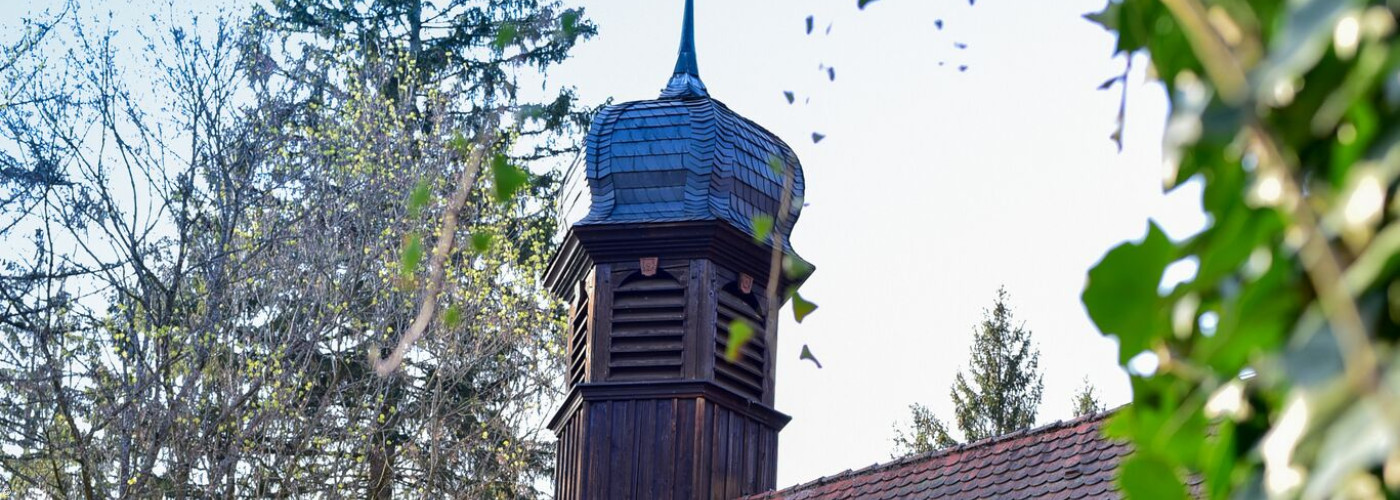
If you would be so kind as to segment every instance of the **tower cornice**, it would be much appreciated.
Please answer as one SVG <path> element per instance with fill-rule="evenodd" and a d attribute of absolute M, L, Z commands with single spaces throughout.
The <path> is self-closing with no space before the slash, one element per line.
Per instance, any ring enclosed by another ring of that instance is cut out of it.
<path fill-rule="evenodd" d="M 645 258 L 685 259 L 706 258 L 731 268 L 749 270 L 757 283 L 766 283 L 769 277 L 769 267 L 772 254 L 772 244 L 759 244 L 747 233 L 719 219 L 677 222 L 576 225 L 570 229 L 547 270 L 544 283 L 551 293 L 567 302 L 574 299 L 573 284 L 579 281 L 587 269 L 598 263 L 635 261 Z M 800 286 L 806 277 L 794 279 L 782 275 L 779 290 L 785 290 L 795 285 Z M 811 265 L 789 251 L 785 257 Z"/>

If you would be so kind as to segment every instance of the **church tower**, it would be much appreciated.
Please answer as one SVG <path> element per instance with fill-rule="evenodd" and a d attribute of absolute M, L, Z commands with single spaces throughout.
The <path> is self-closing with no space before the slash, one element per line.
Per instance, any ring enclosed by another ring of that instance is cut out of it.
<path fill-rule="evenodd" d="M 686 0 L 678 63 L 659 98 L 607 106 L 594 117 L 586 141 L 587 215 L 571 225 L 545 279 L 551 290 L 570 304 L 567 356 L 568 396 L 549 425 L 557 436 L 556 499 L 664 498 L 730 499 L 775 487 L 777 436 L 790 418 L 773 409 L 776 331 L 765 331 L 769 314 L 776 314 L 782 303 L 770 304 L 764 294 L 773 248 L 755 238 L 754 217 L 763 213 L 777 220 L 786 172 L 792 173 L 792 199 L 801 200 L 804 184 L 801 166 L 790 147 L 775 135 L 712 98 L 699 75 L 694 39 L 693 0 Z M 754 334 L 732 363 L 725 355 L 730 340 L 729 325 L 738 319 L 753 325 Z M 776 231 L 786 239 L 802 207 L 798 200 Z M 784 254 L 797 259 L 785 244 Z"/>

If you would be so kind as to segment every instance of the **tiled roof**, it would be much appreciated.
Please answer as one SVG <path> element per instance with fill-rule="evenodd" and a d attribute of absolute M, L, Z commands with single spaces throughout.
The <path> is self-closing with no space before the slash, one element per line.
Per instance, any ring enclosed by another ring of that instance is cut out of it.
<path fill-rule="evenodd" d="M 1031 499 L 1119 499 L 1114 485 L 1115 470 L 1119 462 L 1130 450 L 1127 444 L 1105 439 L 1099 429 L 1110 413 L 1102 413 L 1011 434 L 843 473 L 786 489 L 748 497 L 752 499 Z"/>

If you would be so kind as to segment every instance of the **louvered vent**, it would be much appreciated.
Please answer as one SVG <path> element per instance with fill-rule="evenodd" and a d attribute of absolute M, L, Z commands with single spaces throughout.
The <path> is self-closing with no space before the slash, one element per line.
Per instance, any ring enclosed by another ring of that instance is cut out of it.
<path fill-rule="evenodd" d="M 763 384 L 767 349 L 764 328 L 765 324 L 758 299 L 753 293 L 742 293 L 736 282 L 722 288 L 718 296 L 715 347 L 715 381 L 756 400 L 761 400 L 764 388 Z M 729 325 L 737 319 L 743 319 L 753 327 L 754 335 L 741 349 L 738 359 L 731 363 L 726 357 L 729 340 Z"/>
<path fill-rule="evenodd" d="M 589 290 L 581 285 L 575 295 L 576 299 L 572 307 L 569 334 L 568 352 L 569 366 L 569 387 L 573 387 L 586 379 L 588 352 L 587 353 L 590 322 L 589 314 L 591 305 Z"/>
<path fill-rule="evenodd" d="M 685 285 L 665 270 L 657 270 L 653 276 L 644 276 L 639 272 L 631 272 L 613 291 L 611 343 L 609 347 L 609 377 L 614 380 L 652 380 L 678 378 L 682 375 L 683 348 L 685 319 Z"/>

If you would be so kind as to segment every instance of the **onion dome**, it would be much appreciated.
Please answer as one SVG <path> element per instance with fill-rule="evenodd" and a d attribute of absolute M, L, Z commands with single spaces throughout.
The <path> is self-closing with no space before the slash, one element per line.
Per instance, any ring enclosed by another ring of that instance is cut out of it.
<path fill-rule="evenodd" d="M 792 208 L 783 227 L 777 228 L 786 239 L 800 212 L 804 186 L 802 168 L 791 148 L 775 135 L 710 96 L 699 75 L 694 40 L 693 0 L 687 0 L 678 59 L 668 84 L 657 99 L 623 103 L 605 107 L 594 118 L 586 140 L 586 177 L 591 199 L 589 212 L 575 226 L 717 220 L 753 235 L 752 219 L 761 213 L 777 218 L 785 176 L 770 166 L 771 160 L 794 172 Z"/>

